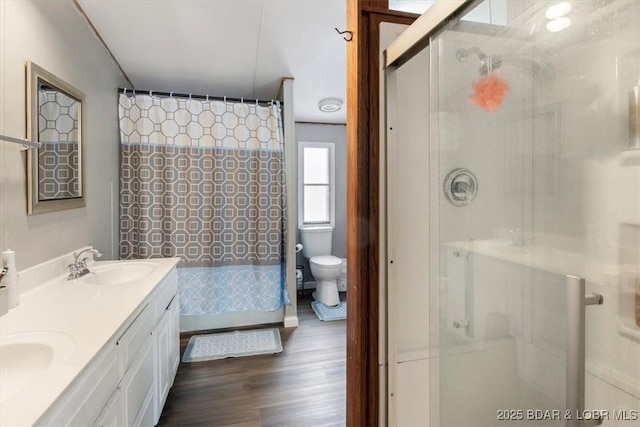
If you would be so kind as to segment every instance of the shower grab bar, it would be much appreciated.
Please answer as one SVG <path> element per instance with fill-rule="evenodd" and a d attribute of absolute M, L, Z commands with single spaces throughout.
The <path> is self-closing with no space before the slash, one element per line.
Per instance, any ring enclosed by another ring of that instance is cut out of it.
<path fill-rule="evenodd" d="M 567 274 L 566 281 L 567 328 L 566 335 L 566 408 L 565 416 L 566 420 L 566 427 L 585 427 L 601 425 L 603 420 L 599 418 L 584 419 L 586 414 L 591 414 L 585 408 L 585 307 L 591 305 L 602 305 L 604 301 L 602 294 L 585 294 L 586 286 L 586 279 Z"/>
<path fill-rule="evenodd" d="M 470 255 L 468 251 L 462 250 L 454 250 L 452 253 L 455 258 L 459 258 L 464 264 L 464 314 L 465 318 L 453 321 L 452 324 L 453 328 L 464 330 L 465 336 L 468 338 L 473 338 L 473 333 L 474 333 L 472 320 L 473 318 L 473 289 L 471 280 L 470 265 Z"/>

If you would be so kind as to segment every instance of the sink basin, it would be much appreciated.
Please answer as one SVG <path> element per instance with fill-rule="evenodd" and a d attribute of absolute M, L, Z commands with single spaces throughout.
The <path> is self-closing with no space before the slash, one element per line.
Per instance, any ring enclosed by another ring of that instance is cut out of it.
<path fill-rule="evenodd" d="M 4 400 L 12 397 L 34 382 L 46 372 L 52 362 L 54 355 L 54 350 L 48 345 L 41 343 L 14 343 L 0 346 L 0 398 Z"/>
<path fill-rule="evenodd" d="M 4 401 L 19 394 L 30 386 L 45 378 L 53 363 L 66 360 L 73 350 L 74 342 L 68 335 L 56 332 L 34 332 L 36 333 L 12 334 L 0 336 L 0 401 Z"/>
<path fill-rule="evenodd" d="M 90 268 L 91 272 L 80 279 L 86 283 L 93 285 L 113 285 L 134 282 L 144 278 L 152 274 L 155 269 L 156 265 L 152 263 L 134 262 L 118 262 L 100 266 L 94 266 Z"/>

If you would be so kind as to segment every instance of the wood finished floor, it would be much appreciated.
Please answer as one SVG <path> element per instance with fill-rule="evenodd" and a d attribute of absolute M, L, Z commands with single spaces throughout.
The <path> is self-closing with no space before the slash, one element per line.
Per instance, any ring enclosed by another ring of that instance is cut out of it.
<path fill-rule="evenodd" d="M 308 295 L 298 299 L 299 327 L 294 329 L 280 328 L 284 351 L 274 355 L 255 356 L 194 363 L 181 363 L 158 426 L 314 427 L 345 426 L 346 346 L 346 321 L 320 322 L 310 306 L 312 299 Z M 181 339 L 181 356 L 185 348 L 192 334 L 182 334 Z"/>

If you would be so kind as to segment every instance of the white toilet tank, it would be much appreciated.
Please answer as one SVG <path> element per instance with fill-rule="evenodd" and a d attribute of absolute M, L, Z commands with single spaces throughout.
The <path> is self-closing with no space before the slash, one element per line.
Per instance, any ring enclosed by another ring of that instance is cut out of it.
<path fill-rule="evenodd" d="M 315 256 L 326 255 L 330 255 L 332 247 L 332 237 L 333 227 L 323 226 L 318 226 L 314 227 L 308 227 L 300 228 L 302 248 L 303 256 L 309 259 Z"/>

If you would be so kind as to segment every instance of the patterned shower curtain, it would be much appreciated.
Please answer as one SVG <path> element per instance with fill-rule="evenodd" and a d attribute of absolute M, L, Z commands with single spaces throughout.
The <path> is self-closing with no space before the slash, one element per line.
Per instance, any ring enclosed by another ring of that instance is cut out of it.
<path fill-rule="evenodd" d="M 263 106 L 253 103 L 234 103 L 184 98 L 120 94 L 119 111 L 121 145 L 120 234 L 120 258 L 125 259 L 139 259 L 159 257 L 180 257 L 179 274 L 180 279 L 181 315 L 196 315 L 251 310 L 272 311 L 289 302 L 285 282 L 286 224 L 286 197 L 284 155 L 279 103 Z"/>

